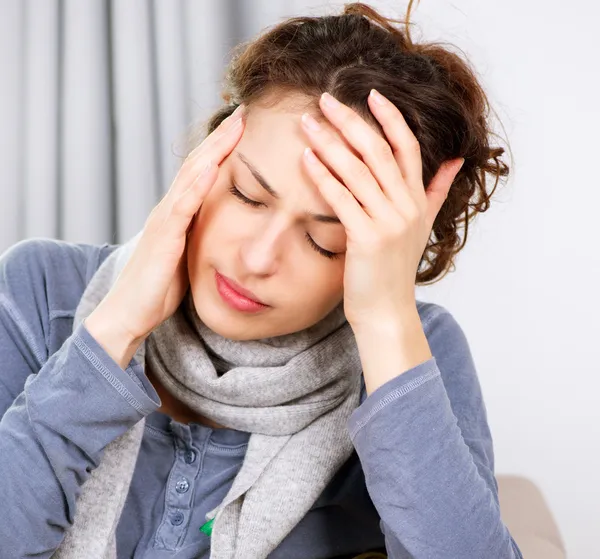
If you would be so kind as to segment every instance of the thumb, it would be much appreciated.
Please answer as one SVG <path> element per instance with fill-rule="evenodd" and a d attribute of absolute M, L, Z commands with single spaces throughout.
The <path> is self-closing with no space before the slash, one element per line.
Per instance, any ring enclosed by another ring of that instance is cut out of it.
<path fill-rule="evenodd" d="M 428 204 L 427 213 L 428 223 L 432 226 L 437 216 L 447 197 L 453 182 L 464 163 L 464 158 L 446 161 L 441 164 L 438 171 L 431 181 L 426 191 L 426 195 Z"/>

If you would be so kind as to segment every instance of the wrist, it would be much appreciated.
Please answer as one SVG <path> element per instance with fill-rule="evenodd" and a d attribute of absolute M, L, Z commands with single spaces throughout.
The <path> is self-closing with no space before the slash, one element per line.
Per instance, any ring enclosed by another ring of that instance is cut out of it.
<path fill-rule="evenodd" d="M 418 312 L 415 305 L 414 310 L 408 310 L 395 316 L 375 317 L 367 323 L 363 322 L 359 327 L 352 326 L 361 360 L 367 393 L 369 394 L 388 381 L 430 359 L 432 356 L 428 341 L 425 335 Z"/>
<path fill-rule="evenodd" d="M 139 338 L 134 336 L 125 329 L 120 327 L 119 323 L 115 318 L 114 314 L 100 304 L 84 321 L 84 325 L 90 334 L 122 369 L 126 369 L 138 348 L 143 342 L 145 338 Z"/>
<path fill-rule="evenodd" d="M 364 318 L 359 321 L 351 321 L 350 324 L 356 337 L 364 337 L 368 338 L 376 336 L 382 336 L 385 338 L 396 338 L 411 330 L 422 328 L 420 317 L 417 309 L 416 302 L 412 303 L 408 303 L 385 313 L 373 313 L 368 318 Z"/>

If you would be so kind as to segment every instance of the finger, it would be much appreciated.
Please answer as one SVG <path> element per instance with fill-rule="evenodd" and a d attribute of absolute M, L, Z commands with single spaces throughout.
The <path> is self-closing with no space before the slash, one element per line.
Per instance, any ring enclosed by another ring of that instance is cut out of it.
<path fill-rule="evenodd" d="M 344 226 L 348 235 L 352 234 L 359 234 L 359 232 L 369 226 L 370 219 L 352 193 L 348 188 L 337 180 L 309 147 L 304 149 L 303 158 L 307 172 L 319 190 L 324 199 L 331 207 Z"/>
<path fill-rule="evenodd" d="M 172 193 L 177 196 L 190 185 L 190 181 L 195 179 L 210 158 L 218 165 L 231 151 L 240 138 L 240 134 L 245 126 L 245 122 L 243 118 L 244 112 L 244 106 L 240 105 L 232 115 L 226 119 L 189 155 L 180 168 L 171 186 Z"/>
<path fill-rule="evenodd" d="M 179 239 L 187 236 L 189 226 L 194 216 L 198 211 L 210 189 L 213 185 L 218 175 L 218 167 L 214 162 L 210 161 L 191 184 L 189 188 L 177 197 L 173 199 L 168 209 L 165 213 L 160 230 L 160 234 L 171 239 Z"/>
<path fill-rule="evenodd" d="M 429 227 L 433 227 L 434 222 L 446 199 L 452 184 L 457 174 L 464 163 L 464 159 L 461 159 L 444 162 L 432 180 L 426 191 L 427 204 L 426 217 L 426 221 Z"/>
<path fill-rule="evenodd" d="M 235 111 L 221 122 L 214 131 L 210 133 L 200 145 L 196 146 L 188 156 L 188 159 L 192 159 L 200 154 L 216 140 L 230 129 L 235 123 L 239 119 L 244 117 L 246 108 L 244 104 L 240 104 L 235 110 Z"/>
<path fill-rule="evenodd" d="M 338 101 L 329 94 L 324 93 L 321 99 L 321 107 L 328 119 L 340 132 L 350 145 L 356 149 L 375 178 L 385 197 L 400 211 L 407 204 L 411 204 L 410 192 L 406 190 L 405 180 L 388 142 L 383 138 L 359 115 L 351 108 Z"/>
<path fill-rule="evenodd" d="M 369 216 L 374 219 L 381 217 L 386 217 L 389 212 L 389 202 L 375 179 L 368 166 L 355 155 L 351 151 L 338 137 L 325 129 L 312 117 L 306 112 L 302 116 L 302 124 L 310 139 L 313 149 L 318 155 L 320 160 L 336 172 L 343 184 L 362 205 Z"/>
<path fill-rule="evenodd" d="M 163 198 L 151 212 L 146 222 L 146 226 L 155 229 L 162 229 L 165 223 L 171 216 L 173 206 L 180 197 L 194 187 L 207 164 L 211 162 L 217 167 L 221 163 L 225 156 L 231 152 L 241 137 L 244 126 L 243 120 L 239 119 L 229 128 L 228 132 L 219 137 L 207 151 L 200 157 L 196 158 L 193 165 L 184 165 L 177 174 L 170 188 Z M 199 209 L 201 202 L 200 200 L 195 211 Z M 209 190 L 212 184 L 206 185 Z M 207 195 L 208 190 L 202 194 Z"/>
<path fill-rule="evenodd" d="M 397 107 L 373 88 L 368 98 L 369 107 L 381 125 L 392 150 L 393 155 L 399 167 L 406 184 L 413 192 L 417 192 L 422 195 L 423 190 L 422 173 L 422 164 L 420 144 Z"/>

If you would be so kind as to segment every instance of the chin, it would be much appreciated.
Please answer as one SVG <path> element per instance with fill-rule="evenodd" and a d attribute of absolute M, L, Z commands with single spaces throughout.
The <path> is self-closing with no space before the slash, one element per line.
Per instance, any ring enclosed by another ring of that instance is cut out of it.
<path fill-rule="evenodd" d="M 223 321 L 217 321 L 213 322 L 209 320 L 202 319 L 205 324 L 215 333 L 224 338 L 235 341 L 247 341 L 259 339 L 262 337 L 255 332 L 248 329 L 242 330 L 238 327 L 234 326 L 231 322 L 227 323 Z"/>
<path fill-rule="evenodd" d="M 214 332 L 225 338 L 237 341 L 245 341 L 258 339 L 272 335 L 265 332 L 265 328 L 264 315 L 259 316 L 245 315 L 227 307 L 217 292 L 213 292 L 202 289 L 201 294 L 197 295 L 193 294 L 194 305 L 197 313 L 201 321 Z"/>

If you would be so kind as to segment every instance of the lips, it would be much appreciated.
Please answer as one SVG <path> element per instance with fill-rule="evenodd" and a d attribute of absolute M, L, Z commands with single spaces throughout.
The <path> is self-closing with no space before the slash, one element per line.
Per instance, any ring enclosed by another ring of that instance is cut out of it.
<path fill-rule="evenodd" d="M 224 281 L 235 291 L 241 295 L 257 303 L 267 306 L 267 304 L 260 299 L 252 292 L 242 287 L 238 283 L 224 275 L 219 272 L 217 272 L 222 279 Z"/>

